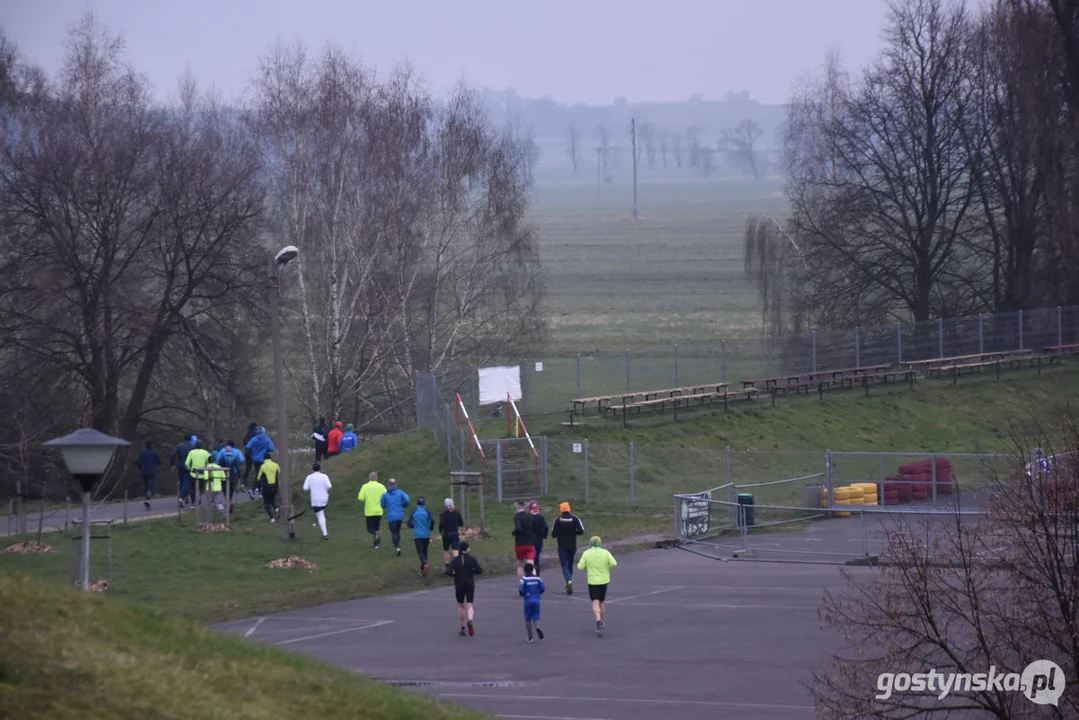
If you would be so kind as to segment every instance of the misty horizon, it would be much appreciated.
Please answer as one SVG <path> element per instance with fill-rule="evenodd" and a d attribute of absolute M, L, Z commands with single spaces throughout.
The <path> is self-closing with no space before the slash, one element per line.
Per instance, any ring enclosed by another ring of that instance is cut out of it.
<path fill-rule="evenodd" d="M 0 14 L 0 25 L 25 58 L 53 74 L 60 66 L 67 29 L 86 11 L 93 11 L 105 27 L 124 38 L 127 58 L 148 80 L 159 102 L 174 94 L 179 76 L 189 72 L 202 87 L 212 88 L 227 100 L 242 99 L 248 92 L 260 58 L 277 42 L 302 42 L 315 55 L 332 42 L 381 72 L 408 61 L 438 95 L 462 81 L 474 88 L 501 91 L 512 89 L 522 98 L 549 98 L 561 105 L 610 105 L 620 98 L 631 104 L 722 100 L 726 95 L 747 92 L 752 100 L 765 104 L 785 104 L 800 78 L 819 67 L 829 48 L 838 47 L 849 67 L 862 67 L 878 53 L 888 5 L 882 0 L 820 0 L 812 4 L 788 0 L 771 0 L 753 5 L 677 0 L 661 4 L 632 0 L 615 5 L 557 2 L 534 8 L 510 10 L 489 0 L 471 2 L 466 16 L 459 7 L 432 3 L 422 8 L 325 0 L 300 6 L 279 0 L 263 3 L 247 0 L 224 3 L 195 0 L 179 6 L 148 5 L 130 0 L 9 0 Z"/>

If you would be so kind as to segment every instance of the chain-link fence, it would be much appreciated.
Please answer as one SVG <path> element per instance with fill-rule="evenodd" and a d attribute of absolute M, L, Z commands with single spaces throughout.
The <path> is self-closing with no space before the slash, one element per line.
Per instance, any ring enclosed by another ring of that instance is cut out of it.
<path fill-rule="evenodd" d="M 841 330 L 820 330 L 807 333 L 676 344 L 665 348 L 629 348 L 619 352 L 582 353 L 566 356 L 528 358 L 521 362 L 523 399 L 519 409 L 527 415 L 569 411 L 569 400 L 647 389 L 681 387 L 727 381 L 733 386 L 744 380 L 776 376 L 1023 349 L 1040 351 L 1050 346 L 1079 344 L 1079 307 L 1060 307 L 997 314 Z M 476 407 L 474 383 L 465 383 L 462 395 L 470 409 Z"/>

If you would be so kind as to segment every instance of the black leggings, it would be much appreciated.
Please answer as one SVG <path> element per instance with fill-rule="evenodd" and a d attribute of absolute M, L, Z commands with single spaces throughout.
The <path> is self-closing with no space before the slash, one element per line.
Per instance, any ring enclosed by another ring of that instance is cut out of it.
<path fill-rule="evenodd" d="M 277 485 L 275 484 L 264 483 L 262 491 L 265 510 L 269 518 L 273 519 L 275 516 L 275 503 L 277 492 Z"/>
<path fill-rule="evenodd" d="M 402 521 L 398 520 L 396 521 L 389 521 L 388 523 L 391 534 L 392 543 L 395 548 L 399 548 L 400 546 Z"/>
<path fill-rule="evenodd" d="M 428 550 L 430 543 L 430 538 L 415 538 L 414 541 L 421 565 L 421 571 L 428 563 Z"/>

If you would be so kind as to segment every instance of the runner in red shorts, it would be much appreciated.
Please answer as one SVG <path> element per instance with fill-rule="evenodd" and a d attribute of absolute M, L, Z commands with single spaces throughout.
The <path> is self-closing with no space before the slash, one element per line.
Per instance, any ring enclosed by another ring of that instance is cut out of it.
<path fill-rule="evenodd" d="M 534 521 L 523 502 L 519 502 L 515 505 L 517 512 L 514 519 L 515 554 L 517 563 L 517 573 L 519 578 L 524 577 L 524 563 L 533 561 L 535 556 L 534 541 Z"/>

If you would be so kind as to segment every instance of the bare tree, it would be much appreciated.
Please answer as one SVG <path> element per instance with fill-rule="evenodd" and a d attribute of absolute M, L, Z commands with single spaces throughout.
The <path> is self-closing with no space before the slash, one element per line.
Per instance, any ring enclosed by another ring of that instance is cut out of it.
<path fill-rule="evenodd" d="M 743 238 L 745 276 L 756 286 L 761 306 L 762 327 L 770 334 L 780 335 L 786 332 L 801 332 L 803 327 L 808 324 L 808 314 L 805 308 L 798 306 L 801 299 L 799 289 L 801 256 L 796 242 L 776 219 L 770 216 L 752 215 L 747 220 Z"/>
<path fill-rule="evenodd" d="M 1079 716 L 1079 687 L 1072 681 L 1079 667 L 1079 509 L 1079 427 L 1071 410 L 1063 410 L 1058 424 L 1029 436 L 1015 434 L 1012 474 L 992 481 L 986 517 L 972 519 L 958 513 L 917 523 L 898 520 L 890 524 L 882 559 L 888 563 L 867 579 L 848 575 L 845 589 L 826 593 L 822 619 L 845 636 L 847 644 L 826 671 L 815 673 L 813 689 L 821 717 L 945 718 L 970 710 L 992 718 Z M 1049 659 L 1063 671 L 1058 677 L 1043 679 L 1063 693 L 1054 707 L 1040 707 L 1031 702 L 1035 686 L 1015 693 L 1014 680 L 1035 659 Z M 911 691 L 906 682 L 895 684 L 896 673 L 921 673 L 927 692 Z M 1030 463 L 1031 448 L 1041 447 L 1049 460 Z M 942 682 L 955 672 L 960 686 L 944 687 Z"/>
<path fill-rule="evenodd" d="M 677 169 L 681 169 L 683 166 L 684 148 L 682 135 L 679 131 L 672 134 L 672 144 L 671 148 Z"/>
<path fill-rule="evenodd" d="M 577 172 L 580 159 L 580 131 L 571 123 L 568 129 L 566 151 L 571 161 L 573 172 Z"/>
<path fill-rule="evenodd" d="M 611 159 L 611 138 L 610 131 L 602 125 L 597 127 L 596 133 L 597 143 L 597 153 L 599 153 L 603 176 L 609 180 L 608 165 Z"/>
<path fill-rule="evenodd" d="M 761 178 L 761 169 L 759 159 L 755 150 L 756 141 L 762 136 L 763 132 L 754 120 L 743 120 L 736 127 L 725 130 L 721 139 L 720 145 L 728 163 L 745 173 L 751 175 L 756 179 Z"/>
<path fill-rule="evenodd" d="M 670 133 L 666 130 L 661 130 L 659 136 L 659 150 L 662 166 L 665 169 L 667 165 L 668 154 L 671 148 L 671 142 Z"/>
<path fill-rule="evenodd" d="M 645 119 L 638 122 L 638 147 L 643 146 L 644 154 L 647 159 L 648 169 L 655 169 L 657 150 L 657 129 L 654 123 Z"/>
<path fill-rule="evenodd" d="M 9 111 L 19 132 L 5 134 L 0 151 L 0 215 L 3 219 L 5 251 L 0 262 L 0 322 L 14 347 L 75 380 L 84 391 L 88 422 L 95 428 L 129 438 L 135 435 L 161 357 L 171 339 L 184 333 L 188 321 L 212 309 L 244 302 L 243 290 L 254 282 L 248 259 L 255 249 L 262 199 L 257 180 L 258 162 L 248 138 L 214 101 L 198 94 L 191 83 L 182 86 L 178 107 L 164 112 L 152 108 L 145 84 L 122 59 L 122 40 L 104 30 L 90 13 L 70 32 L 68 51 L 58 79 L 51 85 L 41 85 Z"/>
<path fill-rule="evenodd" d="M 940 0 L 910 0 L 892 7 L 887 36 L 889 44 L 881 59 L 867 70 L 860 87 L 843 95 L 835 112 L 810 96 L 793 103 L 788 142 L 788 192 L 792 206 L 791 234 L 798 238 L 811 271 L 807 289 L 813 306 L 868 304 L 908 313 L 915 320 L 927 320 L 934 311 L 950 315 L 971 308 L 976 301 L 964 273 L 965 245 L 970 233 L 975 196 L 963 140 L 971 93 L 969 53 L 965 52 L 968 24 L 964 10 Z M 848 279 L 844 285 L 836 273 Z"/>
<path fill-rule="evenodd" d="M 701 141 L 702 131 L 699 126 L 694 125 L 687 128 L 685 132 L 686 142 L 686 150 L 688 157 L 688 163 L 690 167 L 700 171 L 702 163 L 702 145 Z"/>

